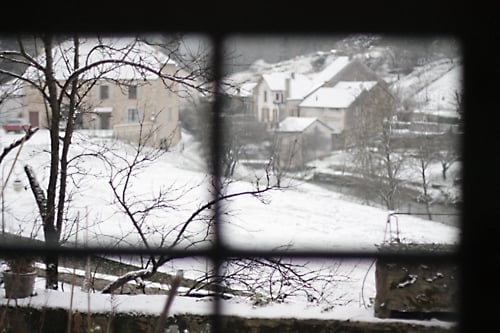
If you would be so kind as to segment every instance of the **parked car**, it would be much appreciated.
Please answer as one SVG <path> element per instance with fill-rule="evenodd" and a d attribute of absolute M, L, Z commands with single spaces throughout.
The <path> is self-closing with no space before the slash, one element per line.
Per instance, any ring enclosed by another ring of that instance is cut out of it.
<path fill-rule="evenodd" d="M 3 128 L 7 133 L 10 132 L 20 133 L 25 130 L 29 129 L 30 125 L 28 122 L 23 119 L 19 118 L 15 118 L 17 119 L 8 119 L 2 126 Z"/>

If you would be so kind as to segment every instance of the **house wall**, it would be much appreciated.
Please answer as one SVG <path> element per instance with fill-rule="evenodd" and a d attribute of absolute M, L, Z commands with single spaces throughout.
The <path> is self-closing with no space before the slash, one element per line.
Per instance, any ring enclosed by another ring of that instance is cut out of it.
<path fill-rule="evenodd" d="M 22 118 L 29 120 L 29 115 L 31 112 L 38 113 L 38 126 L 41 128 L 48 128 L 48 122 L 47 118 L 46 105 L 39 92 L 31 86 L 25 85 L 23 88 L 23 97 L 22 106 L 23 104 Z"/>
<path fill-rule="evenodd" d="M 304 167 L 305 163 L 325 155 L 332 151 L 332 136 L 331 129 L 317 120 L 302 132 L 275 132 L 278 145 L 278 159 L 280 167 L 295 169 Z"/>
<path fill-rule="evenodd" d="M 322 108 L 304 107 L 300 107 L 299 114 L 300 112 L 300 117 L 315 117 L 317 118 L 333 129 L 335 133 L 339 133 L 344 131 L 345 125 L 345 109 Z"/>
<path fill-rule="evenodd" d="M 0 123 L 4 123 L 7 119 L 18 118 L 24 118 L 23 109 L 22 98 L 17 97 L 15 98 L 7 98 L 1 101 L 0 106 Z M 24 119 L 29 120 L 28 117 Z"/>
<path fill-rule="evenodd" d="M 279 167 L 288 169 L 289 168 L 294 169 L 300 167 L 304 165 L 303 150 L 303 138 L 300 132 L 276 132 L 275 138 L 277 145 L 278 156 L 274 156 L 274 159 L 277 160 Z"/>
<path fill-rule="evenodd" d="M 283 111 L 285 107 L 285 91 L 273 91 L 264 80 L 260 80 L 255 89 L 254 97 L 256 102 L 255 105 L 256 117 L 259 122 L 263 122 L 267 123 L 270 129 L 274 123 L 275 125 L 279 120 L 284 119 Z M 280 100 L 276 100 L 276 94 L 280 94 L 281 97 Z M 267 98 L 265 100 L 264 95 L 267 94 Z"/>
<path fill-rule="evenodd" d="M 138 81 L 137 99 L 128 99 L 128 91 L 109 81 L 98 82 L 92 89 L 85 102 L 85 109 L 83 110 L 82 127 L 89 129 L 111 129 L 118 125 L 116 136 L 121 137 L 122 135 L 128 139 L 132 138 L 131 134 L 132 128 L 135 128 L 135 137 L 138 138 L 140 128 L 139 123 L 127 123 L 127 109 L 132 108 L 138 109 L 139 119 L 153 124 L 147 128 L 155 128 L 155 146 L 166 140 L 171 144 L 175 144 L 180 140 L 179 117 L 179 105 L 178 96 L 165 87 L 164 83 L 160 79 L 146 81 Z M 26 86 L 25 92 L 23 116 L 28 120 L 29 112 L 35 111 L 39 113 L 40 125 L 44 127 L 48 125 L 44 104 L 40 95 L 33 88 Z M 100 99 L 100 85 L 109 85 L 109 99 Z M 95 107 L 112 107 L 112 113 L 94 113 Z M 173 73 L 176 69 L 175 65 L 167 65 L 163 71 L 167 73 Z M 172 84 L 171 89 L 175 91 L 177 84 Z M 109 116 L 109 122 L 103 118 Z M 135 82 L 126 82 L 131 85 Z"/>
<path fill-rule="evenodd" d="M 303 137 L 303 157 L 305 162 L 317 159 L 331 152 L 332 148 L 332 134 L 331 129 L 324 125 L 320 122 L 315 122 L 310 126 L 302 133 Z"/>
<path fill-rule="evenodd" d="M 0 123 L 4 123 L 8 119 L 19 118 L 23 118 L 23 104 L 22 93 L 23 95 L 22 87 L 17 80 L 12 80 L 7 82 L 0 86 Z"/>
<path fill-rule="evenodd" d="M 287 100 L 285 106 L 283 114 L 284 114 L 284 118 L 291 116 L 293 117 L 297 117 L 301 116 L 299 110 L 299 105 L 302 100 L 297 100 Z"/>
<path fill-rule="evenodd" d="M 346 111 L 344 136 L 346 145 L 350 145 L 365 142 L 370 142 L 375 137 L 379 136 L 383 129 L 384 120 L 390 120 L 394 113 L 393 97 L 380 85 L 378 84 L 369 91 L 364 91 L 349 107 Z"/>

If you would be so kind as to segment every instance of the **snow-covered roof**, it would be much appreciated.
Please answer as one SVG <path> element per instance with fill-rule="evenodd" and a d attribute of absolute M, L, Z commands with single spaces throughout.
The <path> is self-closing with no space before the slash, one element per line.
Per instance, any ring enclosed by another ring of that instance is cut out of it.
<path fill-rule="evenodd" d="M 241 85 L 240 90 L 240 96 L 245 97 L 251 96 L 253 94 L 253 90 L 257 84 L 258 83 L 252 82 L 248 82 L 250 83 L 245 83 Z"/>
<path fill-rule="evenodd" d="M 279 132 L 302 132 L 315 122 L 320 120 L 315 117 L 288 117 L 279 123 L 278 128 L 274 131 Z"/>
<path fill-rule="evenodd" d="M 349 64 L 350 60 L 348 56 L 340 56 L 327 66 L 313 78 L 313 82 L 308 92 L 312 92 L 320 87 L 326 82 L 330 80 Z"/>
<path fill-rule="evenodd" d="M 301 107 L 335 108 L 346 108 L 350 106 L 363 91 L 372 89 L 377 83 L 376 81 L 340 81 L 333 87 L 321 87 L 305 98 L 299 105 Z"/>
<path fill-rule="evenodd" d="M 256 82 L 247 82 L 240 85 L 230 82 L 232 81 L 227 81 L 228 85 L 224 86 L 223 87 L 223 91 L 228 95 L 236 97 L 248 97 L 252 95 L 254 89 L 257 84 Z"/>
<path fill-rule="evenodd" d="M 276 73 L 263 74 L 262 76 L 264 80 L 272 91 L 284 91 L 288 89 L 289 99 L 301 99 L 309 92 L 311 88 L 312 82 L 308 77 L 302 74 L 291 72 L 278 72 Z M 287 89 L 287 82 L 288 81 L 289 86 Z"/>
<path fill-rule="evenodd" d="M 312 82 L 309 78 L 304 75 L 300 74 L 294 74 L 290 79 L 289 84 L 288 99 L 302 99 L 310 90 L 312 83 Z"/>
<path fill-rule="evenodd" d="M 289 76 L 289 72 L 279 72 L 275 73 L 263 74 L 263 79 L 267 84 L 272 91 L 284 91 L 286 87 L 286 80 Z"/>
<path fill-rule="evenodd" d="M 82 78 L 103 78 L 123 80 L 145 79 L 149 80 L 158 78 L 154 73 L 140 69 L 136 66 L 126 65 L 122 63 L 109 62 L 109 60 L 118 60 L 133 63 L 141 63 L 158 71 L 164 64 L 176 64 L 171 59 L 154 47 L 145 42 L 132 37 L 108 37 L 106 38 L 84 38 L 80 39 L 79 53 L 79 68 L 82 68 L 90 64 L 103 61 L 108 61 L 85 72 Z M 74 52 L 74 47 L 72 39 L 61 43 L 53 48 L 52 53 L 54 60 L 54 73 L 57 80 L 66 80 L 75 70 L 72 59 Z M 24 75 L 31 78 L 43 77 L 42 73 L 31 66 Z M 37 60 L 38 62 L 45 63 L 45 55 L 41 55 Z"/>

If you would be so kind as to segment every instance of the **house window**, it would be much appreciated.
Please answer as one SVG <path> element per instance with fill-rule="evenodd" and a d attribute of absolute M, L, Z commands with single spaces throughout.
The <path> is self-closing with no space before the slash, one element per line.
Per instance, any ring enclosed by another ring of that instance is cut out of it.
<path fill-rule="evenodd" d="M 267 91 L 264 91 L 264 96 L 263 94 L 264 102 L 267 102 Z"/>
<path fill-rule="evenodd" d="M 273 123 L 277 123 L 278 121 L 278 109 L 273 109 L 272 117 L 272 121 Z"/>
<path fill-rule="evenodd" d="M 105 85 L 101 85 L 99 88 L 99 97 L 101 100 L 108 99 L 110 96 L 109 90 L 110 90 L 109 86 Z"/>
<path fill-rule="evenodd" d="M 275 97 L 275 101 L 280 102 L 281 102 L 281 94 L 280 93 L 276 93 Z"/>
<path fill-rule="evenodd" d="M 137 93 L 138 87 L 135 85 L 130 85 L 132 86 L 128 86 L 128 99 L 137 99 Z"/>
<path fill-rule="evenodd" d="M 126 110 L 126 122 L 129 123 L 135 123 L 139 122 L 139 114 L 138 109 L 134 108 L 130 108 Z"/>

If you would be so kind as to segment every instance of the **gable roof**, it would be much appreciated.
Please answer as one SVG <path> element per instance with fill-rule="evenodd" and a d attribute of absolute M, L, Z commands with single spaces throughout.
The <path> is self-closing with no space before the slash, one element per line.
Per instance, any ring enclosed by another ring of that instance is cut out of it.
<path fill-rule="evenodd" d="M 336 75 L 350 63 L 349 57 L 345 56 L 340 56 L 327 66 L 320 72 L 314 76 L 312 85 L 309 88 L 307 95 L 317 89 L 330 80 Z"/>
<path fill-rule="evenodd" d="M 309 78 L 304 75 L 300 74 L 293 74 L 289 80 L 288 95 L 288 99 L 300 100 L 309 92 L 312 82 Z"/>
<path fill-rule="evenodd" d="M 272 91 L 284 91 L 286 86 L 285 84 L 286 79 L 289 75 L 289 73 L 285 72 L 276 72 L 278 73 L 273 73 L 263 74 L 262 77 L 263 79 L 267 84 Z"/>
<path fill-rule="evenodd" d="M 287 84 L 289 84 L 288 89 L 289 96 L 287 97 L 290 99 L 302 99 L 309 90 L 311 85 L 311 80 L 305 75 L 293 72 L 278 72 L 274 73 L 263 74 L 262 77 L 272 91 L 287 91 Z"/>
<path fill-rule="evenodd" d="M 247 82 L 240 85 L 241 86 L 232 85 L 222 86 L 222 91 L 228 95 L 235 97 L 247 97 L 252 96 L 254 88 L 258 84 L 254 82 Z"/>
<path fill-rule="evenodd" d="M 109 60 L 119 60 L 134 63 L 140 62 L 159 71 L 161 67 L 166 64 L 176 64 L 171 59 L 154 47 L 145 42 L 132 37 L 105 37 L 101 38 L 92 37 L 80 39 L 79 60 L 79 69 L 89 64 Z M 135 80 L 141 79 L 149 80 L 158 78 L 154 73 L 130 65 L 107 62 L 93 68 L 85 72 L 82 77 L 83 79 L 102 78 L 124 80 Z M 52 54 L 54 61 L 54 75 L 57 80 L 66 80 L 75 70 L 73 64 L 74 46 L 72 40 L 67 40 L 55 46 L 52 50 Z M 29 67 L 24 76 L 32 78 L 43 77 L 42 73 L 33 67 Z M 41 55 L 36 61 L 45 64 L 45 55 Z"/>
<path fill-rule="evenodd" d="M 331 128 L 316 117 L 287 117 L 279 123 L 278 128 L 275 129 L 276 132 L 302 132 L 306 130 L 310 126 L 314 123 L 318 122 L 333 131 Z"/>
<path fill-rule="evenodd" d="M 305 98 L 299 105 L 299 107 L 333 108 L 348 108 L 359 96 L 363 91 L 372 89 L 377 83 L 376 81 L 340 81 L 333 87 L 322 87 L 318 89 Z"/>

